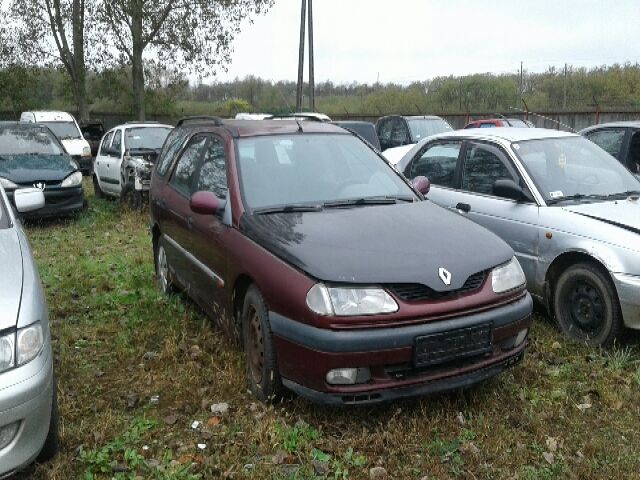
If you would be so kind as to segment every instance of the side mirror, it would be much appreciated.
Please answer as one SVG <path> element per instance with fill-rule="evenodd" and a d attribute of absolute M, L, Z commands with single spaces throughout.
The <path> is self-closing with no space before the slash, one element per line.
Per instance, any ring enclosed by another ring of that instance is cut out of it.
<path fill-rule="evenodd" d="M 423 176 L 418 176 L 413 179 L 412 184 L 415 189 L 423 195 L 427 195 L 430 190 L 430 182 L 427 177 Z"/>
<path fill-rule="evenodd" d="M 529 200 L 528 196 L 523 189 L 523 188 L 516 184 L 513 180 L 509 179 L 499 179 L 494 182 L 493 187 L 493 194 L 497 196 L 517 201 L 522 201 Z"/>
<path fill-rule="evenodd" d="M 214 193 L 207 191 L 199 191 L 192 195 L 190 202 L 190 208 L 195 213 L 203 215 L 215 215 L 219 210 L 221 206 L 221 201 Z"/>
<path fill-rule="evenodd" d="M 25 213 L 40 209 L 45 206 L 45 199 L 43 191 L 37 188 L 26 188 L 22 189 L 18 189 L 14 191 L 14 201 L 17 211 L 21 213 Z"/>

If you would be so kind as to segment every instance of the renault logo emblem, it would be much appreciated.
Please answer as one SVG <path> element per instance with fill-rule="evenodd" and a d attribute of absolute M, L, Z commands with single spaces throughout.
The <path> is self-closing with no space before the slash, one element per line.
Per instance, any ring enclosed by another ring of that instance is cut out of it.
<path fill-rule="evenodd" d="M 34 187 L 39 189 L 43 191 L 45 190 L 46 184 L 43 182 L 39 182 L 34 184 Z"/>
<path fill-rule="evenodd" d="M 450 272 L 441 266 L 439 269 L 439 276 L 440 278 L 446 286 L 449 286 L 451 283 L 452 276 Z"/>

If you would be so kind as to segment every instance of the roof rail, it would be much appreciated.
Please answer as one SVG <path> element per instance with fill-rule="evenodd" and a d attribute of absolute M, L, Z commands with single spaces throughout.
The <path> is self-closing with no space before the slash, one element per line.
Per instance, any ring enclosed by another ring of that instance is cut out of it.
<path fill-rule="evenodd" d="M 192 116 L 188 117 L 184 117 L 177 122 L 176 127 L 180 127 L 186 123 L 201 123 L 212 122 L 216 126 L 223 126 L 223 121 L 220 117 L 214 116 Z"/>

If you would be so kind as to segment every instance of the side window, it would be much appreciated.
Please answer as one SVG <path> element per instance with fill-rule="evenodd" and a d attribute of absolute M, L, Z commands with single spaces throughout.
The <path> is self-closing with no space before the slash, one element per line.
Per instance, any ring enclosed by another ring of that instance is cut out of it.
<path fill-rule="evenodd" d="M 411 179 L 421 175 L 427 177 L 432 184 L 448 187 L 453 187 L 456 166 L 461 147 L 461 143 L 457 142 L 436 144 L 429 147 L 415 158 L 408 168 L 407 177 Z"/>
<path fill-rule="evenodd" d="M 393 130 L 392 139 L 394 145 L 399 146 L 410 143 L 409 134 L 408 128 L 404 120 L 398 118 L 394 120 L 394 126 Z"/>
<path fill-rule="evenodd" d="M 122 132 L 121 130 L 117 130 L 115 131 L 112 146 L 113 150 L 114 148 L 117 152 L 121 153 L 122 143 Z"/>
<path fill-rule="evenodd" d="M 203 161 L 199 169 L 198 176 L 195 187 L 192 193 L 196 191 L 212 191 L 218 198 L 225 199 L 227 194 L 226 159 L 223 141 L 217 137 L 210 137 L 210 140 L 206 148 Z"/>
<path fill-rule="evenodd" d="M 627 167 L 634 173 L 640 173 L 640 132 L 635 132 L 632 137 L 630 144 L 629 154 L 628 158 Z"/>
<path fill-rule="evenodd" d="M 620 151 L 622 146 L 625 134 L 625 129 L 605 129 L 586 134 L 587 138 L 616 158 L 619 158 Z"/>
<path fill-rule="evenodd" d="M 109 146 L 113 137 L 113 132 L 111 132 L 107 134 L 102 143 L 100 153 L 101 156 L 107 156 L 106 150 Z"/>
<path fill-rule="evenodd" d="M 380 127 L 379 136 L 381 140 L 386 142 L 390 141 L 392 132 L 393 122 L 389 119 L 383 121 L 381 126 Z"/>
<path fill-rule="evenodd" d="M 502 155 L 497 149 L 477 144 L 470 144 L 465 156 L 464 160 L 462 182 L 462 189 L 469 191 L 483 194 L 492 195 L 494 182 L 499 179 L 511 179 L 517 181 L 510 172 Z"/>
<path fill-rule="evenodd" d="M 176 155 L 183 144 L 184 140 L 184 136 L 180 130 L 174 128 L 166 139 L 157 162 L 157 172 L 160 176 L 164 176 Z"/>
<path fill-rule="evenodd" d="M 188 197 L 192 195 L 192 188 L 195 172 L 198 167 L 206 148 L 208 137 L 204 135 L 196 135 L 189 143 L 179 159 L 169 183 L 178 191 Z"/>

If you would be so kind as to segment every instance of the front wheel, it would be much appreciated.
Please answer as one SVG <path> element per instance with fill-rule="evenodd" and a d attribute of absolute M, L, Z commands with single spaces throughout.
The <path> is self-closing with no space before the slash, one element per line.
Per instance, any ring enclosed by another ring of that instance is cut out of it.
<path fill-rule="evenodd" d="M 558 279 L 554 293 L 554 311 L 556 319 L 563 333 L 573 339 L 597 346 L 604 346 L 611 345 L 619 336 L 623 327 L 622 317 L 615 289 L 607 275 L 596 266 L 589 263 L 581 263 L 572 266 L 563 272 Z"/>
<path fill-rule="evenodd" d="M 161 237 L 154 243 L 154 251 L 156 276 L 156 280 L 161 292 L 167 295 L 175 292 L 175 288 L 171 279 L 169 272 L 169 265 L 167 257 L 165 245 Z"/>
<path fill-rule="evenodd" d="M 251 286 L 246 293 L 242 313 L 242 329 L 244 350 L 246 354 L 248 381 L 250 389 L 259 400 L 265 402 L 274 402 L 282 398 L 284 391 L 280 376 L 275 348 L 268 318 L 268 311 L 261 293 L 255 286 Z"/>
<path fill-rule="evenodd" d="M 59 414 L 57 398 L 56 382 L 54 377 L 53 388 L 54 388 L 52 401 L 52 405 L 49 429 L 45 442 L 37 458 L 37 461 L 42 463 L 50 460 L 59 452 Z"/>
<path fill-rule="evenodd" d="M 138 211 L 142 209 L 143 203 L 142 192 L 136 190 L 132 182 L 128 182 L 123 185 L 121 196 L 121 201 L 122 205 L 127 207 L 131 210 Z"/>

